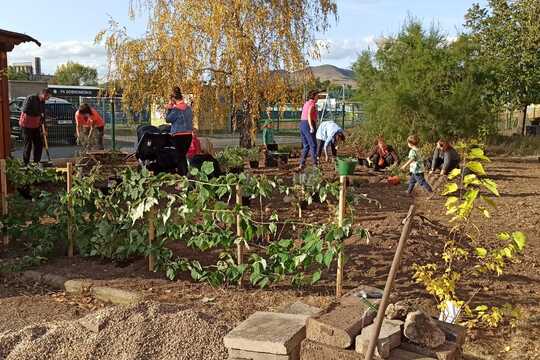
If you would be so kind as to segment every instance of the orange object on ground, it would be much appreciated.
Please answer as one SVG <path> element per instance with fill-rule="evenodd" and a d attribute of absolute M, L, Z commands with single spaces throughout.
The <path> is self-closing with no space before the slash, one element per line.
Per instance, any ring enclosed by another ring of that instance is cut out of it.
<path fill-rule="evenodd" d="M 400 184 L 400 180 L 399 176 L 389 176 L 387 180 L 388 184 L 393 185 L 398 185 Z"/>

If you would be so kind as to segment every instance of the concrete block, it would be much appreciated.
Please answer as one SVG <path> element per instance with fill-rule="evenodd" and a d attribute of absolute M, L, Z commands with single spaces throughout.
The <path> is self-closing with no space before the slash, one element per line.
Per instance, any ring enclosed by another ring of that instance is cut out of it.
<path fill-rule="evenodd" d="M 116 304 L 121 304 L 126 305 L 135 303 L 143 299 L 140 294 L 131 291 L 108 287 L 104 287 L 98 286 L 91 289 L 91 294 L 97 299 L 102 301 L 109 302 Z"/>
<path fill-rule="evenodd" d="M 300 360 L 364 360 L 364 356 L 360 354 L 353 350 L 348 350 L 324 344 L 320 343 L 307 339 L 305 339 L 301 345 Z"/>
<path fill-rule="evenodd" d="M 385 359 L 389 357 L 392 350 L 401 344 L 401 335 L 403 322 L 398 320 L 392 320 L 384 319 L 381 328 L 376 349 L 376 355 Z M 375 330 L 375 324 L 371 324 L 362 330 L 361 334 L 356 337 L 356 351 L 363 354 L 367 352 L 369 346 L 369 342 Z"/>
<path fill-rule="evenodd" d="M 409 342 L 404 342 L 400 345 L 400 349 L 401 349 L 419 354 L 430 357 L 440 360 L 457 360 L 461 359 L 461 348 L 455 343 L 448 341 L 436 348 L 432 349 Z"/>
<path fill-rule="evenodd" d="M 65 291 L 68 293 L 75 294 L 80 294 L 85 292 L 91 288 L 92 284 L 90 281 L 86 280 L 77 280 L 73 279 L 71 280 L 67 280 L 64 284 Z"/>
<path fill-rule="evenodd" d="M 300 301 L 298 301 L 293 303 L 285 305 L 279 308 L 277 312 L 281 313 L 294 314 L 312 316 L 318 316 L 324 311 L 320 308 L 308 305 Z"/>
<path fill-rule="evenodd" d="M 305 315 L 288 314 L 265 312 L 256 312 L 230 332 L 224 338 L 224 344 L 227 348 L 243 350 L 264 353 L 286 355 L 291 354 L 305 337 L 306 331 L 306 321 L 309 317 Z"/>
<path fill-rule="evenodd" d="M 273 354 L 257 352 L 235 349 L 228 348 L 229 358 L 237 358 L 249 360 L 300 360 L 300 345 L 295 348 L 292 353 L 287 355 Z"/>
<path fill-rule="evenodd" d="M 308 319 L 306 330 L 308 339 L 325 344 L 342 348 L 349 348 L 354 342 L 354 340 L 364 327 L 372 323 L 375 316 L 375 312 L 371 311 L 367 305 L 361 302 L 359 302 L 354 305 L 339 305 L 329 312 L 318 317 Z"/>

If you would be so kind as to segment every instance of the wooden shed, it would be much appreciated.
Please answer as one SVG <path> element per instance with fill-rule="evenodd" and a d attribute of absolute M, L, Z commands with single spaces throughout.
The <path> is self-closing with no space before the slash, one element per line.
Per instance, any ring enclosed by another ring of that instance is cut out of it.
<path fill-rule="evenodd" d="M 0 122 L 0 159 L 6 159 L 10 153 L 10 130 L 9 107 L 8 82 L 7 75 L 7 53 L 13 50 L 16 45 L 26 42 L 34 42 L 39 46 L 41 46 L 40 42 L 33 38 L 25 34 L 18 33 L 0 29 Z"/>

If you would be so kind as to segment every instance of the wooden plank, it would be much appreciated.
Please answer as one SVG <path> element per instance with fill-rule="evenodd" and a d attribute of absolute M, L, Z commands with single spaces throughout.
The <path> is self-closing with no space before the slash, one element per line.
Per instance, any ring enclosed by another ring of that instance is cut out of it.
<path fill-rule="evenodd" d="M 4 217 L 8 215 L 8 211 L 7 190 L 7 182 L 6 159 L 0 159 L 0 172 L 1 194 L 1 198 L 2 216 Z M 3 237 L 3 241 L 4 245 L 9 245 L 9 237 L 6 233 Z"/>
<path fill-rule="evenodd" d="M 338 226 L 342 227 L 343 225 L 346 208 L 346 194 L 347 180 L 347 176 L 340 176 L 340 190 L 339 201 L 338 222 Z M 343 245 L 338 254 L 337 263 L 336 286 L 336 298 L 340 298 L 342 295 L 342 288 L 344 265 L 344 250 Z"/>
<path fill-rule="evenodd" d="M 68 257 L 73 257 L 74 253 L 74 240 L 73 211 L 73 206 L 71 194 L 73 183 L 73 164 L 69 162 L 67 164 L 67 179 L 66 177 L 68 199 L 67 203 L 68 211 L 67 228 L 68 234 Z"/>
<path fill-rule="evenodd" d="M 237 246 L 237 261 L 238 265 L 244 264 L 243 263 L 243 247 L 242 243 L 238 243 Z M 236 184 L 236 202 L 237 206 L 242 206 L 242 190 L 240 184 Z M 239 238 L 243 238 L 243 230 L 241 226 L 241 217 L 238 213 L 236 221 L 237 225 L 237 237 Z M 238 285 L 242 287 L 242 278 L 240 278 Z"/>

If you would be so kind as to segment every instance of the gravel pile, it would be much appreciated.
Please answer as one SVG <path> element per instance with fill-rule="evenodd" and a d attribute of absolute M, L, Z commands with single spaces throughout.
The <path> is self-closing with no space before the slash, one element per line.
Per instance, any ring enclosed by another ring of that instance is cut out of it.
<path fill-rule="evenodd" d="M 106 308 L 75 321 L 67 321 L 29 326 L 17 331 L 7 331 L 0 334 L 0 359 L 11 360 L 68 360 L 88 359 L 111 360 L 222 360 L 227 358 L 227 352 L 223 344 L 222 338 L 230 330 L 230 326 L 216 319 L 176 305 L 162 304 L 150 302 L 142 302 L 131 306 Z"/>

